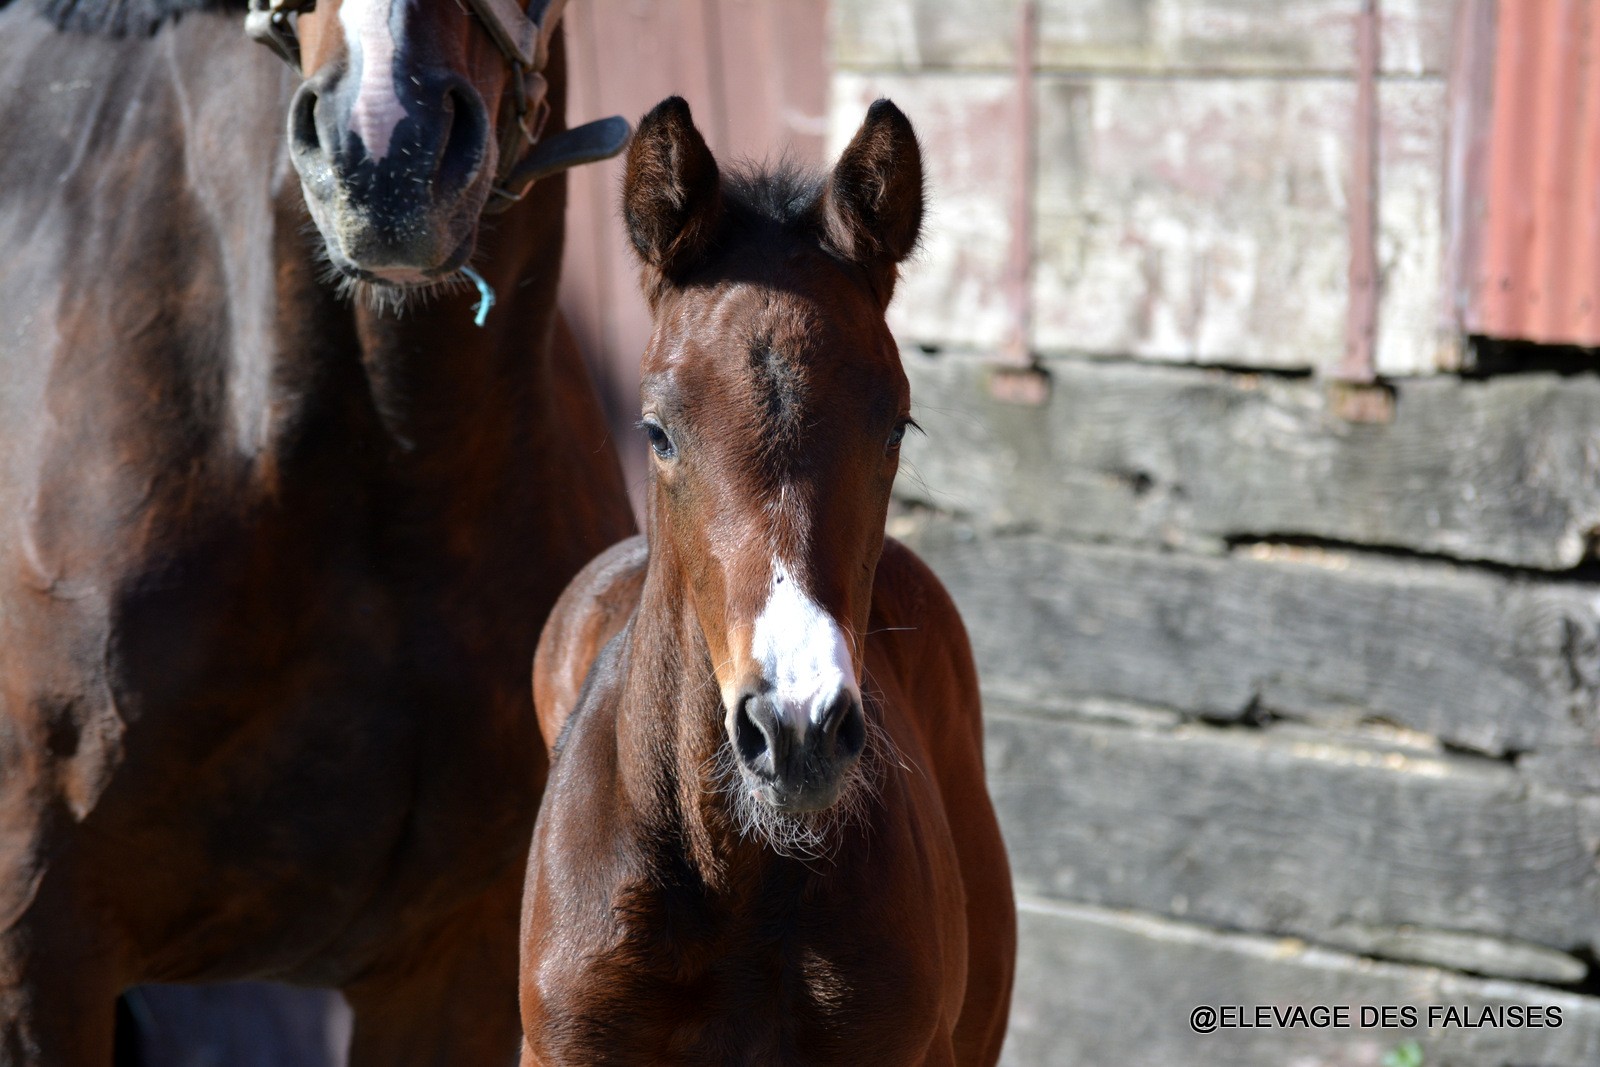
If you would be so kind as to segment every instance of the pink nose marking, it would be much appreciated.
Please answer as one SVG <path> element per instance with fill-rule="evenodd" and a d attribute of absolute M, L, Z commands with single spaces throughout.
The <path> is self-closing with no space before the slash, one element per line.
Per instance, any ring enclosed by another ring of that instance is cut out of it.
<path fill-rule="evenodd" d="M 350 119 L 352 129 L 361 139 L 370 158 L 380 162 L 388 155 L 396 126 L 406 117 L 406 111 L 396 94 L 394 84 L 394 64 L 397 47 L 389 24 L 393 0 L 346 0 L 339 13 L 351 59 L 360 64 L 360 80 Z"/>

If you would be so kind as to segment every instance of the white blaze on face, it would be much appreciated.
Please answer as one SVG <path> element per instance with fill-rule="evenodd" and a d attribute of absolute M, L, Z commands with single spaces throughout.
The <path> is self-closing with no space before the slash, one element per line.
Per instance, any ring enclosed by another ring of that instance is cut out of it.
<path fill-rule="evenodd" d="M 345 36 L 352 70 L 359 70 L 359 84 L 350 119 L 352 129 L 362 140 L 370 157 L 379 162 L 388 155 L 395 127 L 406 117 L 406 110 L 396 94 L 394 82 L 394 68 L 397 46 L 391 26 L 391 15 L 396 3 L 406 4 L 410 0 L 344 0 L 339 15 Z"/>
<path fill-rule="evenodd" d="M 772 698 L 784 722 L 799 736 L 822 716 L 842 688 L 848 690 L 859 703 L 860 697 L 848 638 L 832 616 L 804 592 L 781 561 L 775 560 L 769 597 L 754 625 L 751 650 L 766 682 L 773 687 Z"/>

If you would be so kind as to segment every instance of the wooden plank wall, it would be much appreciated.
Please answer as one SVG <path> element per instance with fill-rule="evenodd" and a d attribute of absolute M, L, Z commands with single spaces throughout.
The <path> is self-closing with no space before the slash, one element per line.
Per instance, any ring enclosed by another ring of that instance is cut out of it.
<path fill-rule="evenodd" d="M 584 0 L 569 5 L 565 17 L 572 74 L 568 117 L 574 123 L 609 114 L 623 114 L 632 123 L 663 98 L 677 93 L 689 102 L 698 125 L 719 159 L 790 157 L 808 163 L 820 162 L 827 124 L 826 0 Z M 621 159 L 572 171 L 561 303 L 601 390 L 613 431 L 618 434 L 636 505 L 643 468 L 643 446 L 636 447 L 638 361 L 649 335 L 648 315 L 638 294 L 634 265 L 623 234 L 617 206 Z"/>
<path fill-rule="evenodd" d="M 1332 368 L 1343 354 L 1349 249 L 1347 214 L 1356 96 L 1353 0 L 1253 4 L 1236 0 L 1052 0 L 1042 4 L 1035 87 L 1039 145 L 1035 200 L 1034 349 L 1296 370 Z M 834 130 L 876 95 L 891 95 L 911 108 L 935 153 L 933 225 L 923 266 L 909 275 L 894 325 L 911 342 L 996 348 L 1007 325 L 1002 281 L 1010 228 L 1004 196 L 1015 181 L 1016 152 L 1009 151 L 1015 3 L 978 0 L 838 0 Z M 1379 80 L 1378 372 L 1388 376 L 1431 373 L 1458 360 L 1454 333 L 1441 330 L 1442 188 L 1451 8 L 1448 0 L 1384 2 Z"/>
<path fill-rule="evenodd" d="M 1441 372 L 1459 357 L 1441 313 L 1447 92 L 1455 3 L 1383 0 L 1379 155 L 1377 368 L 1394 390 L 1391 418 L 1352 423 L 1324 377 L 1343 353 L 1358 0 L 1047 0 L 1040 6 L 1032 344 L 1049 388 L 1042 404 L 1010 404 L 991 382 L 1010 322 L 1005 286 L 1015 148 L 1012 3 L 967 0 L 836 0 L 831 147 L 850 136 L 867 101 L 886 92 L 908 111 L 925 140 L 933 199 L 926 243 L 893 308 L 922 434 L 907 440 L 890 531 L 915 546 L 953 591 L 971 632 L 986 697 L 988 766 L 1018 885 L 1023 937 L 1016 1000 L 1003 1063 L 1016 1067 L 1375 1067 L 1410 1038 L 1434 1065 L 1580 1067 L 1600 1062 L 1600 451 L 1600 378 L 1530 373 L 1476 381 Z M 1192 1032 L 1188 1015 L 1197 1005 L 1559 1007 L 1559 1029 L 1429 1027 Z"/>

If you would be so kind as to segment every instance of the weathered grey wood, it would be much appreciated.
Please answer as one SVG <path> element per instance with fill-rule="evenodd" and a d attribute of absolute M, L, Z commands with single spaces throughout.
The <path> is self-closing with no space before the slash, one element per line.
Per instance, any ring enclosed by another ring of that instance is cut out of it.
<path fill-rule="evenodd" d="M 1046 69 L 1306 75 L 1353 73 L 1355 42 L 1352 26 L 1360 0 L 1296 0 L 1267 3 L 1256 0 L 1046 0 L 1041 4 L 1038 61 Z M 1013 63 L 1017 5 L 1015 0 L 835 0 L 835 64 L 846 68 L 1003 68 Z M 1382 72 L 1443 75 L 1447 65 L 1451 0 L 1386 0 L 1382 10 Z"/>
<path fill-rule="evenodd" d="M 1343 351 L 1349 237 L 1344 185 L 1349 172 L 1354 84 L 1336 79 L 1049 77 L 1036 85 L 1039 145 L 1034 229 L 1033 346 L 1044 353 L 1081 352 L 1168 361 L 1292 368 L 1331 367 Z M 1001 74 L 843 74 L 835 76 L 831 129 L 836 148 L 852 133 L 867 102 L 889 95 L 915 120 L 926 148 L 932 195 L 925 250 L 907 269 L 890 320 L 903 341 L 994 349 L 1006 337 L 1005 268 L 1016 160 L 1011 80 Z M 1386 375 L 1430 373 L 1456 352 L 1442 342 L 1437 323 L 1445 97 L 1442 81 L 1386 85 L 1380 99 L 1379 251 L 1382 264 L 1378 364 Z"/>
<path fill-rule="evenodd" d="M 1566 982 L 1582 980 L 1588 968 L 1568 953 L 1600 946 L 1600 874 L 1593 851 L 1600 834 L 1600 800 L 1534 790 L 1507 764 L 1392 747 L 1374 747 L 1321 731 L 1297 729 L 1140 728 L 1020 717 L 990 705 L 987 726 L 989 785 L 1004 828 L 1019 893 L 1160 913 L 1218 927 L 1302 936 L 1317 942 L 1518 978 Z"/>
<path fill-rule="evenodd" d="M 1217 539 L 1296 535 L 1542 568 L 1566 568 L 1580 563 L 1600 522 L 1600 381 L 1531 374 L 1479 383 L 1447 379 L 1402 382 L 1396 418 L 1390 425 L 1351 425 L 1331 413 L 1321 383 L 1122 364 L 1051 361 L 1054 386 L 1048 406 L 1032 409 L 999 403 L 988 394 L 985 369 L 978 361 L 906 352 L 917 419 L 928 431 L 905 444 L 908 469 L 896 491 L 904 498 L 959 512 L 986 526 L 1018 526 L 1083 538 L 1202 546 Z"/>
<path fill-rule="evenodd" d="M 1589 1067 L 1600 1062 L 1600 1000 L 1521 983 L 1467 978 L 1432 968 L 1373 963 L 1291 941 L 1218 933 L 1196 927 L 1109 911 L 1024 900 L 1020 912 L 1018 985 L 1002 1064 L 1016 1067 L 1377 1067 L 1386 1053 L 1407 1039 L 1421 1042 L 1429 1067 Z M 1320 1006 L 1350 1005 L 1352 1021 L 1360 1021 L 1360 1007 L 1411 1006 L 1424 1024 L 1430 1004 L 1473 1009 L 1511 1004 L 1559 1008 L 1563 1023 L 1556 1029 L 1233 1029 L 1202 1035 L 1190 1030 L 1190 1012 L 1197 1006 Z"/>
<path fill-rule="evenodd" d="M 1218 718 L 1238 717 L 1257 707 L 1326 725 L 1378 719 L 1433 735 L 1445 743 L 1493 754 L 1565 745 L 1593 746 L 1600 717 L 1600 599 L 1596 587 L 1514 581 L 1443 565 L 1352 560 L 1315 554 L 1303 559 L 1203 558 L 1106 546 L 1062 544 L 1038 536 L 976 537 L 958 525 L 940 519 L 908 538 L 949 586 L 968 624 L 986 691 L 1037 707 L 1079 697 L 1126 699 Z"/>
<path fill-rule="evenodd" d="M 1468 973 L 1562 985 L 1578 984 L 1588 976 L 1589 967 L 1582 959 L 1559 951 L 1490 935 L 1471 935 L 1410 927 L 1369 927 L 1358 924 L 1342 924 L 1317 939 L 1326 945 L 1360 955 L 1396 961 L 1425 964 Z"/>
<path fill-rule="evenodd" d="M 1595 745 L 1567 747 L 1525 753 L 1517 758 L 1517 769 L 1530 779 L 1560 790 L 1577 793 L 1600 794 L 1600 738 Z"/>

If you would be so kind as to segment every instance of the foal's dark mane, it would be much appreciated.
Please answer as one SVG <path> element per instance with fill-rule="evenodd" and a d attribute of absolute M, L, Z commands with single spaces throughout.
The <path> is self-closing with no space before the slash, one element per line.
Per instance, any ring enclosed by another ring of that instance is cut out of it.
<path fill-rule="evenodd" d="M 246 0 L 31 0 L 36 9 L 59 29 L 116 36 L 143 36 L 152 34 L 163 24 L 188 12 L 217 10 L 243 13 L 246 8 Z M 0 0 L 0 9 L 9 6 L 14 0 Z"/>

